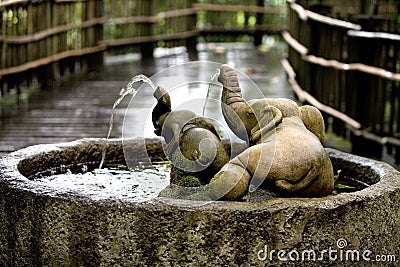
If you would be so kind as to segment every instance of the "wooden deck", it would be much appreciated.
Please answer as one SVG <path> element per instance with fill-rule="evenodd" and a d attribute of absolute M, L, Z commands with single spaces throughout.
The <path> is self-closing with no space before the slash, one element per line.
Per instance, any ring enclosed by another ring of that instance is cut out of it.
<path fill-rule="evenodd" d="M 31 97 L 28 101 L 2 111 L 0 135 L 0 151 L 4 153 L 33 144 L 62 142 L 85 137 L 102 137 L 106 131 L 108 119 L 113 100 L 118 93 L 118 88 L 123 87 L 123 81 L 82 81 L 80 82 L 67 82 L 61 85 L 58 85 L 50 91 L 43 91 Z"/>
<path fill-rule="evenodd" d="M 184 52 L 157 58 L 150 64 L 142 64 L 137 60 L 128 61 L 116 64 L 107 64 L 97 72 L 76 75 L 72 79 L 55 84 L 53 88 L 46 90 L 40 90 L 32 94 L 24 100 L 20 100 L 19 104 L 14 101 L 0 102 L 0 155 L 25 147 L 37 144 L 56 143 L 91 137 L 105 137 L 108 130 L 108 124 L 112 105 L 117 98 L 121 88 L 125 86 L 134 75 L 140 74 L 151 75 L 167 67 L 188 61 L 188 55 Z M 291 97 L 291 92 L 287 84 L 285 74 L 280 64 L 280 57 L 274 52 L 262 52 L 255 50 L 253 44 L 219 44 L 215 47 L 210 48 L 206 46 L 198 52 L 199 60 L 206 60 L 224 63 L 228 62 L 245 73 L 261 87 L 267 90 L 266 95 L 274 97 Z M 122 124 L 127 101 L 123 101 L 116 113 L 114 130 L 111 137 L 121 137 Z M 150 93 L 147 100 L 155 103 Z"/>

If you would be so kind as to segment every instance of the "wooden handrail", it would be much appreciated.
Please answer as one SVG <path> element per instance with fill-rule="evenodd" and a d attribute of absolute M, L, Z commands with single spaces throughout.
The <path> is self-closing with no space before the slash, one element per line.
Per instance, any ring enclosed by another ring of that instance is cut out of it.
<path fill-rule="evenodd" d="M 320 102 L 310 94 L 304 90 L 299 85 L 296 80 L 296 74 L 290 64 L 286 59 L 281 59 L 281 63 L 288 76 L 288 80 L 297 96 L 301 102 L 307 102 L 324 112 L 345 122 L 347 124 L 353 128 L 357 129 L 361 129 L 361 124 L 355 120 L 343 113 L 335 109 Z"/>
<path fill-rule="evenodd" d="M 78 28 L 89 28 L 103 23 L 105 19 L 103 16 L 102 18 L 98 18 L 92 19 L 79 23 L 70 24 L 66 25 L 62 25 L 58 26 L 38 32 L 32 34 L 20 36 L 0 36 L 0 41 L 13 44 L 23 44 L 31 42 L 38 41 L 45 39 L 53 35 L 59 34 L 64 32 L 68 32 L 70 30 Z"/>
<path fill-rule="evenodd" d="M 282 36 L 285 41 L 296 51 L 300 54 L 303 55 L 307 55 L 309 51 L 308 48 L 303 45 L 294 38 L 293 38 L 289 32 L 285 31 L 283 33 L 282 31 Z"/>
<path fill-rule="evenodd" d="M 32 0 L 8 0 L 0 2 L 0 9 L 8 6 L 13 5 L 24 4 L 29 2 Z M 83 2 L 88 0 L 52 0 L 55 2 L 61 3 L 66 2 Z"/>
<path fill-rule="evenodd" d="M 347 33 L 347 35 L 354 37 L 364 38 L 377 39 L 392 41 L 400 41 L 400 36 L 399 34 L 395 34 L 383 32 L 373 32 L 361 31 L 349 30 Z"/>
<path fill-rule="evenodd" d="M 116 18 L 108 18 L 103 21 L 104 24 L 113 24 L 120 25 L 118 24 L 139 23 L 155 23 L 159 21 L 161 19 L 165 19 L 185 16 L 192 15 L 196 14 L 197 10 L 196 8 L 184 8 L 186 9 L 181 9 L 165 11 L 166 12 L 160 12 L 156 15 L 152 16 L 135 16 Z"/>
<path fill-rule="evenodd" d="M 351 30 L 361 30 L 361 26 L 360 25 L 349 22 L 336 19 L 313 12 L 309 10 L 304 9 L 301 5 L 297 4 L 294 0 L 287 0 L 288 3 L 290 3 L 290 8 L 298 13 L 299 18 L 304 21 L 308 20 L 309 19 L 322 23 L 333 26 L 344 28 Z"/>
<path fill-rule="evenodd" d="M 63 52 L 42 58 L 32 61 L 28 62 L 24 64 L 12 67 L 9 67 L 5 69 L 0 69 L 0 80 L 3 76 L 22 72 L 52 63 L 66 58 L 86 55 L 87 54 L 91 54 L 101 52 L 106 50 L 106 46 L 103 44 L 101 44 L 93 47 L 88 47 L 80 49 L 63 51 Z"/>
<path fill-rule="evenodd" d="M 103 23 L 106 24 L 114 24 L 116 25 L 132 23 L 155 23 L 159 21 L 161 19 L 165 19 L 185 16 L 192 15 L 196 14 L 197 10 L 196 8 L 187 8 L 185 9 L 171 10 L 169 11 L 161 12 L 154 16 L 135 16 L 116 18 L 108 18 L 104 19 Z"/>
<path fill-rule="evenodd" d="M 12 44 L 22 44 L 45 39 L 53 35 L 59 34 L 73 29 L 80 28 L 88 28 L 92 27 L 96 25 L 107 24 L 112 24 L 117 25 L 133 23 L 156 23 L 161 19 L 165 19 L 184 16 L 196 14 L 197 10 L 196 8 L 188 8 L 184 9 L 174 10 L 163 12 L 161 12 L 154 16 L 133 16 L 121 18 L 109 18 L 103 17 L 92 19 L 79 23 L 58 26 L 38 32 L 32 34 L 20 36 L 0 36 L 0 41 Z"/>
<path fill-rule="evenodd" d="M 331 60 L 316 56 L 308 54 L 308 49 L 291 36 L 289 32 L 284 31 L 282 35 L 285 41 L 295 50 L 301 55 L 302 59 L 310 63 L 317 64 L 324 67 L 329 67 L 333 68 L 337 70 L 348 71 L 359 71 L 370 74 L 375 75 L 388 80 L 400 82 L 400 74 L 389 71 L 382 68 L 366 65 L 362 63 L 345 63 L 335 60 Z"/>
<path fill-rule="evenodd" d="M 11 5 L 25 4 L 26 3 L 30 1 L 26 0 L 9 0 L 7 1 L 8 0 L 0 2 L 0 9 L 4 8 Z"/>
<path fill-rule="evenodd" d="M 102 44 L 107 46 L 108 47 L 121 46 L 135 44 L 143 43 L 156 42 L 162 40 L 184 39 L 186 38 L 193 37 L 198 35 L 200 31 L 196 29 L 192 30 L 191 30 L 183 32 L 167 34 L 163 34 L 146 36 L 141 36 L 128 38 L 124 38 L 113 40 L 106 40 L 99 42 Z"/>
<path fill-rule="evenodd" d="M 350 71 L 358 71 L 366 73 L 380 77 L 389 80 L 399 82 L 400 80 L 400 74 L 391 72 L 382 68 L 366 65 L 362 63 L 343 63 L 336 60 L 329 60 L 311 55 L 303 56 L 303 59 L 311 63 L 317 64 L 321 66 L 327 67 L 331 67 L 337 70 Z"/>
<path fill-rule="evenodd" d="M 397 146 L 400 146 L 400 140 L 396 138 L 388 136 L 383 137 L 372 133 L 365 129 L 361 129 L 361 124 L 355 120 L 343 113 L 329 106 L 325 105 L 320 102 L 310 94 L 300 87 L 295 78 L 296 74 L 289 62 L 284 58 L 281 63 L 288 76 L 288 80 L 293 89 L 294 93 L 296 94 L 300 101 L 304 103 L 308 103 L 314 106 L 320 110 L 342 121 L 349 126 L 350 130 L 357 136 L 362 136 L 367 139 L 379 143 L 383 145 L 389 144 Z"/>
<path fill-rule="evenodd" d="M 198 3 L 194 3 L 193 6 L 199 10 L 203 10 L 208 11 L 235 12 L 239 11 L 259 13 L 274 14 L 283 14 L 286 12 L 285 9 L 280 8 L 266 7 L 260 6 L 238 5 L 215 4 Z"/>
<path fill-rule="evenodd" d="M 202 33 L 213 32 L 223 33 L 238 32 L 246 32 L 263 31 L 267 31 L 280 33 L 283 31 L 287 30 L 287 26 L 279 26 L 272 24 L 265 24 L 261 25 L 257 25 L 251 26 L 246 25 L 239 27 L 238 26 L 234 27 L 214 26 L 207 26 L 199 27 L 199 31 Z"/>

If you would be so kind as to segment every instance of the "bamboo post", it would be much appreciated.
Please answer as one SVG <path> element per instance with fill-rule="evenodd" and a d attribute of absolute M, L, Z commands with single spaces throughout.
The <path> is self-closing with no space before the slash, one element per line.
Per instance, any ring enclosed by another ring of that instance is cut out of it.
<path fill-rule="evenodd" d="M 256 30 L 254 33 L 254 45 L 257 46 L 261 45 L 262 43 L 263 31 L 261 30 Z M 260 12 L 259 12 L 257 13 L 256 14 L 256 26 L 262 26 L 264 18 L 264 13 Z M 260 7 L 264 7 L 264 0 L 257 0 L 257 6 Z"/>
<path fill-rule="evenodd" d="M 186 38 L 185 43 L 186 47 L 189 57 L 190 60 L 196 60 L 198 59 L 197 42 L 197 36 L 193 36 Z M 187 15 L 187 30 L 192 30 L 196 29 L 196 25 L 197 15 L 198 14 L 194 13 L 190 15 Z M 190 0 L 188 5 L 188 7 L 193 8 L 194 0 Z"/>
<path fill-rule="evenodd" d="M 153 59 L 154 42 L 142 42 L 140 46 L 140 50 L 142 61 L 146 62 L 148 61 L 152 61 Z M 145 16 L 151 16 L 153 13 L 153 9 L 152 0 L 142 0 L 143 7 L 142 8 L 142 15 Z M 152 27 L 152 23 L 150 22 L 146 22 L 141 24 L 142 30 L 142 35 L 145 36 L 149 36 L 153 35 Z"/>
<path fill-rule="evenodd" d="M 104 0 L 90 0 L 88 3 L 87 10 L 88 14 L 87 19 L 91 19 L 100 18 L 104 15 Z M 96 46 L 102 39 L 103 32 L 103 28 L 101 24 L 97 24 L 88 29 L 88 34 L 87 38 L 90 46 Z M 104 54 L 101 50 L 101 52 L 90 54 L 87 56 L 88 60 L 88 70 L 91 71 L 97 70 L 103 63 Z"/>
<path fill-rule="evenodd" d="M 75 11 L 74 13 L 75 8 L 75 4 L 76 3 L 72 2 L 66 4 L 67 9 L 68 19 L 67 19 L 63 22 L 66 24 L 71 23 L 71 22 L 75 16 Z M 69 73 L 73 73 L 75 70 L 75 59 L 73 58 L 67 58 L 66 60 L 68 67 L 68 69 Z M 73 40 L 70 40 L 70 42 L 72 43 L 68 44 L 68 39 L 71 38 L 67 33 L 65 37 L 67 40 L 67 46 L 66 50 L 74 48 L 73 47 Z"/>
<path fill-rule="evenodd" d="M 348 115 L 347 109 L 346 102 L 347 95 L 346 84 L 346 79 L 345 81 L 346 76 L 345 71 L 341 70 L 336 70 L 336 83 L 335 94 L 337 95 L 336 99 L 335 104 L 336 109 Z M 337 60 L 342 62 L 346 60 L 347 58 L 345 40 L 347 30 L 342 28 L 336 28 L 334 39 L 337 44 L 337 49 L 331 51 L 334 55 Z M 346 138 L 348 132 L 343 121 L 334 118 L 332 125 L 332 131 L 338 135 Z"/>
<path fill-rule="evenodd" d="M 386 128 L 385 135 L 391 136 L 395 138 L 400 138 L 400 98 L 400 91 L 399 83 L 392 81 L 387 81 L 387 82 L 382 90 L 386 93 L 385 97 L 387 101 L 386 105 L 390 107 L 387 114 L 382 114 L 382 121 L 385 117 L 383 116 L 385 115 L 389 117 Z M 386 60 L 382 63 L 386 65 L 388 70 L 395 73 L 399 59 L 399 46 L 395 43 L 387 41 L 385 45 L 386 46 L 385 50 L 386 50 L 385 56 Z M 396 146 L 388 145 L 387 150 L 388 154 L 394 154 L 396 164 L 400 164 L 400 146 Z"/>
<path fill-rule="evenodd" d="M 58 34 L 58 39 L 59 47 L 60 51 L 66 51 L 67 49 L 67 33 L 65 32 L 61 32 L 63 33 Z M 58 21 L 57 25 L 62 25 L 65 23 L 66 3 L 59 3 L 58 7 L 57 7 L 59 12 L 62 14 L 65 14 L 62 16 L 58 16 Z M 67 61 L 65 60 L 61 60 L 59 63 L 59 71 L 61 76 L 63 76 L 65 75 L 65 71 L 67 68 Z"/>
<path fill-rule="evenodd" d="M 41 31 L 52 28 L 52 22 L 51 18 L 53 14 L 52 13 L 52 7 L 53 1 L 47 1 L 36 4 L 36 11 L 37 21 L 39 21 L 40 25 L 36 30 Z M 55 79 L 54 72 L 54 66 L 53 62 L 43 66 L 38 70 L 38 81 L 43 89 L 47 89 L 52 87 Z M 53 54 L 52 43 L 51 37 L 47 37 L 47 38 L 39 42 L 42 44 L 39 47 L 39 57 L 42 58 L 48 57 Z M 43 18 L 43 14 L 48 14 Z"/>
<path fill-rule="evenodd" d="M 378 112 L 377 107 L 376 90 L 377 82 L 378 77 L 364 72 L 355 72 L 348 78 L 352 79 L 350 82 L 352 90 L 354 90 L 353 99 L 353 103 L 355 106 L 354 115 L 354 119 L 361 123 L 362 128 L 374 130 L 374 113 Z M 374 59 L 375 57 L 373 53 L 378 50 L 376 39 L 367 40 L 364 38 L 349 36 L 349 55 L 351 55 L 351 62 L 364 63 L 364 64 L 373 66 L 375 64 Z M 351 139 L 352 143 L 352 153 L 368 157 L 374 157 L 381 158 L 383 151 L 382 145 L 374 141 L 367 139 L 361 135 L 357 136 L 352 133 Z"/>

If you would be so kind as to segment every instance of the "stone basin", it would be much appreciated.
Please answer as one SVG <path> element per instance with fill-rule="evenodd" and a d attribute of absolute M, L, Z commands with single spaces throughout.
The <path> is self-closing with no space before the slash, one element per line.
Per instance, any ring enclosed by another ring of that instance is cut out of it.
<path fill-rule="evenodd" d="M 250 202 L 226 202 L 222 201 L 206 202 L 158 198 L 145 202 L 134 202 L 114 198 L 103 200 L 93 199 L 86 194 L 57 192 L 26 178 L 58 166 L 82 163 L 96 165 L 100 161 L 104 139 L 83 139 L 74 142 L 50 145 L 39 145 L 20 150 L 0 159 L 0 266 L 300 266 L 358 266 L 375 266 L 376 255 L 385 256 L 386 266 L 395 266 L 400 260 L 400 173 L 385 163 L 348 154 L 332 149 L 327 149 L 335 169 L 371 186 L 355 192 L 337 194 L 322 198 L 280 198 Z M 121 140 L 112 140 L 107 143 L 107 162 L 124 162 L 123 146 Z M 144 139 L 149 155 L 153 159 L 162 156 L 161 139 Z M 130 142 L 133 151 L 141 139 L 137 139 Z M 138 157 L 145 156 L 138 153 L 134 154 Z"/>

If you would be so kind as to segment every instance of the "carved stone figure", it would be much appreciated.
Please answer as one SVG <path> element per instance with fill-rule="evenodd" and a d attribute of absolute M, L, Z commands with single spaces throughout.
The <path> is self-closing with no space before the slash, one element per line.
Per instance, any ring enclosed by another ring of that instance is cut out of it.
<path fill-rule="evenodd" d="M 152 112 L 152 119 L 156 134 L 163 137 L 167 144 L 165 151 L 168 158 L 171 162 L 173 169 L 171 172 L 171 181 L 178 185 L 182 176 L 197 177 L 201 184 L 208 184 L 211 178 L 229 161 L 229 157 L 222 143 L 214 126 L 206 118 L 200 117 L 190 110 L 180 110 L 172 111 L 170 97 L 166 90 L 159 86 L 154 92 L 154 96 L 158 101 Z M 198 186 L 195 182 L 185 179 L 183 183 Z"/>
<path fill-rule="evenodd" d="M 210 183 L 210 198 L 218 198 L 223 195 L 223 199 L 234 200 L 242 198 L 248 191 L 250 185 L 256 186 L 260 185 L 275 193 L 279 196 L 290 197 L 322 197 L 331 193 L 334 186 L 333 169 L 330 159 L 321 143 L 324 138 L 324 120 L 318 109 L 308 105 L 300 107 L 293 101 L 288 99 L 254 99 L 247 102 L 243 100 L 237 76 L 234 70 L 227 65 L 223 65 L 218 79 L 223 85 L 223 91 L 221 99 L 221 107 L 225 120 L 234 133 L 243 140 L 247 140 L 250 147 L 240 154 L 229 161 L 213 178 Z"/>

